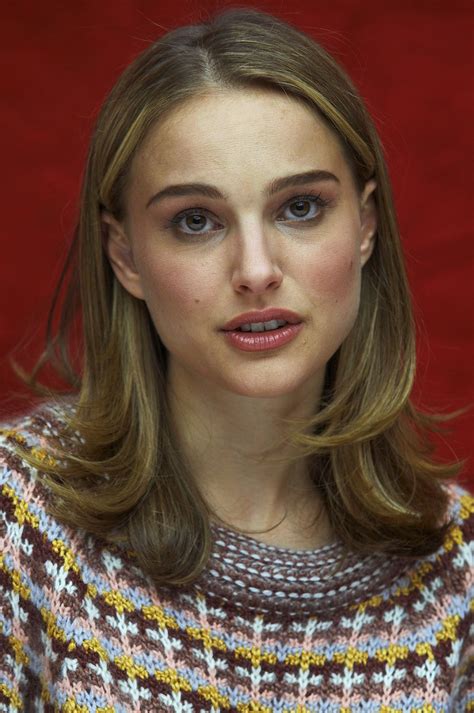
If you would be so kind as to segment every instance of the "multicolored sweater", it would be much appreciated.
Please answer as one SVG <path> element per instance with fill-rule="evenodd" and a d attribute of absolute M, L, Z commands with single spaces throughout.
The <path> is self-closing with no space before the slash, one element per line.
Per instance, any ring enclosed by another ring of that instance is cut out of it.
<path fill-rule="evenodd" d="M 293 550 L 271 546 L 213 524 L 213 556 L 201 577 L 185 589 L 155 588 L 135 563 L 133 554 L 54 521 L 46 510 L 48 495 L 44 481 L 17 454 L 16 443 L 41 450 L 60 415 L 50 408 L 24 418 L 3 431 L 0 443 L 0 711 L 87 713 L 170 711 L 304 712 L 423 713 L 474 710 L 472 615 L 473 609 L 472 554 L 474 498 L 458 485 L 450 485 L 450 512 L 455 522 L 438 552 L 415 561 L 384 554 L 345 554 L 340 542 L 314 550 Z"/>

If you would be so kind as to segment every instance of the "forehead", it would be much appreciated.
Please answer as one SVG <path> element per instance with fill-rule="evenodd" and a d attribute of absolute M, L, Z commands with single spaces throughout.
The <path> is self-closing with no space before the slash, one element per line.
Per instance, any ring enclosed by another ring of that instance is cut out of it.
<path fill-rule="evenodd" d="M 178 181 L 182 179 L 205 180 L 212 176 L 217 180 L 240 180 L 251 175 L 257 180 L 263 174 L 283 175 L 286 171 L 320 169 L 336 170 L 341 174 L 351 174 L 338 138 L 315 111 L 303 102 L 275 90 L 246 88 L 217 90 L 189 99 L 152 127 L 134 159 L 132 166 L 132 177 L 149 178 L 159 170 L 160 176 L 169 181 Z"/>

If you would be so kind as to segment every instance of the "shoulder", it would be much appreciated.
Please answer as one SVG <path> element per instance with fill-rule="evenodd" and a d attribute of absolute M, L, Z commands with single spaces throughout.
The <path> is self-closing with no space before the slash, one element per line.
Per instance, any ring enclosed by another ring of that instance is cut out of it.
<path fill-rule="evenodd" d="M 472 678 L 473 674 L 472 647 L 474 646 L 472 616 L 474 608 L 474 496 L 465 488 L 457 484 L 446 486 L 449 496 L 448 518 L 451 523 L 433 567 L 434 577 L 423 596 L 426 600 L 431 596 L 433 602 L 437 602 L 437 612 L 441 619 L 441 629 L 438 624 L 436 638 L 441 646 L 451 647 L 451 656 L 445 660 L 455 662 L 456 668 L 452 691 L 452 710 L 464 710 L 469 701 L 473 700 Z"/>
<path fill-rule="evenodd" d="M 449 523 L 442 545 L 436 553 L 429 558 L 432 562 L 438 574 L 443 580 L 446 587 L 451 588 L 459 593 L 463 591 L 467 595 L 468 599 L 474 597 L 473 586 L 474 532 L 474 496 L 464 487 L 456 483 L 450 483 L 442 485 L 449 495 L 449 501 L 445 521 Z"/>
<path fill-rule="evenodd" d="M 32 458 L 38 464 L 51 458 L 50 445 L 53 439 L 61 433 L 64 425 L 64 405 L 47 403 L 28 413 L 0 425 L 0 568 L 4 577 L 4 586 L 14 585 L 16 573 L 32 571 L 40 565 L 45 532 L 54 539 L 60 539 L 63 529 L 48 513 L 50 492 L 41 475 L 40 469 L 31 464 Z M 37 556 L 31 558 L 34 547 Z"/>
<path fill-rule="evenodd" d="M 48 446 L 52 438 L 59 436 L 64 428 L 67 417 L 74 410 L 74 401 L 65 399 L 57 402 L 45 402 L 20 415 L 15 416 L 7 420 L 0 421 L 0 451 L 3 463 L 10 453 L 16 453 L 26 448 L 27 450 L 34 449 L 41 450 Z"/>
<path fill-rule="evenodd" d="M 94 550 L 86 533 L 64 526 L 50 514 L 50 492 L 39 467 L 42 459 L 50 458 L 53 438 L 60 437 L 66 424 L 62 407 L 48 405 L 0 426 L 0 711 L 5 697 L 14 703 L 33 702 L 40 706 L 44 685 L 50 686 L 52 680 L 64 678 L 63 663 L 76 645 L 74 639 L 79 614 L 87 618 L 89 610 L 94 619 L 92 598 L 97 589 L 90 585 L 105 569 L 104 580 L 111 569 L 104 548 L 98 543 Z M 29 454 L 33 456 L 38 467 L 31 466 Z"/>
<path fill-rule="evenodd" d="M 447 492 L 449 497 L 449 502 L 447 514 L 447 518 L 451 523 L 444 541 L 443 548 L 445 552 L 449 552 L 453 549 L 455 544 L 461 546 L 467 546 L 466 554 L 472 551 L 474 535 L 474 495 L 463 486 L 457 483 L 451 483 L 443 486 Z"/>
<path fill-rule="evenodd" d="M 39 476 L 38 469 L 30 465 L 29 455 L 39 464 L 51 457 L 50 449 L 52 440 L 60 435 L 65 425 L 64 420 L 68 409 L 72 407 L 66 403 L 62 404 L 49 402 L 41 405 L 27 413 L 16 417 L 7 422 L 0 423 L 0 493 L 2 497 L 2 507 L 5 503 L 5 497 L 18 501 L 30 501 L 36 497 L 41 502 L 46 496 L 46 491 L 42 485 Z"/>
<path fill-rule="evenodd" d="M 70 431 L 70 419 L 75 409 L 73 401 L 65 400 L 57 403 L 47 403 L 25 415 L 0 425 L 0 580 L 0 603 L 2 594 L 13 591 L 20 582 L 25 584 L 24 595 L 31 605 L 42 606 L 42 602 L 50 601 L 48 591 L 69 591 L 84 592 L 87 588 L 83 581 L 94 580 L 98 575 L 108 581 L 112 576 L 108 562 L 115 554 L 129 556 L 128 550 L 111 544 L 80 527 L 65 524 L 55 516 L 56 495 L 52 491 L 49 478 L 45 478 L 40 464 L 52 460 L 54 468 L 56 449 L 75 448 L 79 435 Z M 74 585 L 70 587 L 63 582 L 65 575 L 74 577 Z M 86 571 L 80 576 L 79 559 Z M 127 571 L 136 570 L 127 560 Z"/>
<path fill-rule="evenodd" d="M 442 486 L 448 492 L 449 502 L 444 522 L 449 523 L 441 546 L 435 553 L 421 559 L 412 570 L 410 574 L 411 585 L 416 591 L 416 604 L 415 608 L 418 613 L 424 612 L 425 622 L 429 620 L 427 605 L 430 601 L 433 606 L 432 613 L 432 624 L 434 628 L 442 626 L 436 635 L 438 641 L 454 642 L 461 651 L 460 658 L 464 660 L 466 651 L 472 646 L 472 635 L 471 622 L 474 599 L 473 561 L 474 557 L 474 496 L 464 487 L 456 483 L 452 482 Z"/>

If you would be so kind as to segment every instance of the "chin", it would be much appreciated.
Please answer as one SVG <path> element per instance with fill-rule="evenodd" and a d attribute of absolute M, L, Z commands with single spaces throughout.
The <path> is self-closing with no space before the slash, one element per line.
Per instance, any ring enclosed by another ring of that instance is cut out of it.
<path fill-rule="evenodd" d="M 297 392 L 300 388 L 305 387 L 305 381 L 279 381 L 270 375 L 262 381 L 255 380 L 250 382 L 249 381 L 238 383 L 233 382 L 224 384 L 225 389 L 237 395 L 253 398 L 276 398 L 293 394 Z"/>

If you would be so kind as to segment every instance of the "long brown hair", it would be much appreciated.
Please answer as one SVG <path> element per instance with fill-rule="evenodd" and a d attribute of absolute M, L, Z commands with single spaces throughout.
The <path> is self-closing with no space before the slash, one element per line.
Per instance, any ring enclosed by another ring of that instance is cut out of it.
<path fill-rule="evenodd" d="M 266 86 L 303 102 L 325 121 L 340 141 L 359 187 L 375 177 L 378 229 L 375 251 L 363 269 L 360 308 L 354 328 L 327 366 L 326 383 L 320 410 L 307 422 L 289 422 L 289 440 L 310 464 L 314 481 L 323 497 L 334 532 L 348 547 L 362 552 L 383 551 L 416 557 L 437 550 L 445 534 L 448 497 L 441 482 L 454 476 L 457 467 L 434 463 L 429 452 L 427 434 L 436 419 L 418 412 L 409 400 L 415 371 L 414 324 L 389 179 L 377 132 L 353 84 L 331 56 L 308 35 L 274 17 L 252 8 L 223 11 L 204 23 L 177 28 L 156 41 L 125 70 L 101 109 L 91 143 L 83 184 L 79 220 L 71 255 L 72 273 L 57 335 L 50 330 L 47 348 L 34 373 L 32 382 L 45 362 L 54 363 L 78 391 L 74 409 L 65 412 L 67 422 L 55 447 L 56 460 L 36 462 L 55 494 L 52 513 L 63 522 L 132 548 L 156 584 L 183 584 L 193 582 L 207 562 L 211 548 L 210 509 L 200 493 L 173 433 L 166 390 L 167 354 L 152 323 L 145 303 L 131 296 L 116 279 L 103 248 L 100 211 L 105 209 L 118 219 L 124 218 L 124 194 L 131 162 L 150 128 L 191 98 L 217 87 L 238 88 Z M 68 353 L 68 331 L 77 307 L 82 319 L 84 361 L 81 374 L 74 374 Z"/>

